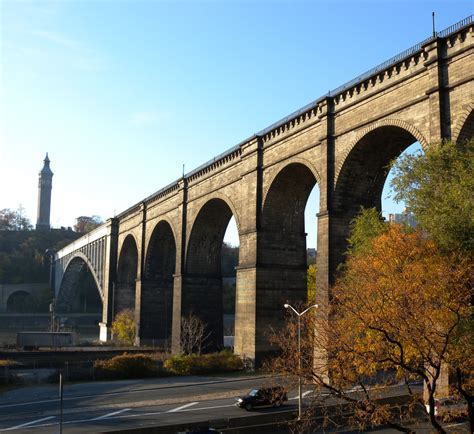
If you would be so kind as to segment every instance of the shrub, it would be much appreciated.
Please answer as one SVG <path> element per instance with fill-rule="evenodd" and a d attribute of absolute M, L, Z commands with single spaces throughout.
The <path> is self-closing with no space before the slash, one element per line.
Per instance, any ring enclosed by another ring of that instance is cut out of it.
<path fill-rule="evenodd" d="M 142 354 L 131 354 L 125 353 L 107 360 L 99 360 L 94 363 L 97 378 L 112 379 L 126 379 L 152 377 L 160 375 L 162 371 L 158 366 L 157 362 L 149 356 Z"/>
<path fill-rule="evenodd" d="M 241 358 L 229 351 L 221 351 L 223 352 L 201 355 L 194 354 L 188 355 L 183 355 L 175 356 L 165 361 L 164 366 L 169 372 L 178 375 L 194 375 L 235 371 L 243 369 L 243 363 Z"/>
<path fill-rule="evenodd" d="M 120 342 L 127 345 L 134 345 L 135 338 L 136 334 L 135 315 L 134 311 L 131 309 L 124 309 L 117 314 L 115 319 L 112 324 L 112 333 L 114 337 Z"/>

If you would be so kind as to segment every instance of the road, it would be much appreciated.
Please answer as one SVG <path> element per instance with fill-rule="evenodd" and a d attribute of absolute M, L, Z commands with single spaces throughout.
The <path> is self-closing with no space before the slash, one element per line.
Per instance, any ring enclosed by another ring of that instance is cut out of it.
<path fill-rule="evenodd" d="M 187 422 L 237 417 L 247 414 L 243 410 L 235 407 L 235 397 L 243 394 L 256 387 L 269 382 L 265 377 L 225 378 L 187 377 L 126 381 L 90 383 L 65 385 L 63 404 L 63 431 L 68 433 L 99 432 L 117 426 L 121 428 L 145 426 L 156 424 L 168 424 L 183 423 L 184 415 Z M 13 390 L 0 395 L 0 431 L 47 433 L 55 432 L 60 420 L 60 405 L 57 386 L 39 386 Z M 295 392 L 291 391 L 289 407 L 296 407 Z"/>
<path fill-rule="evenodd" d="M 255 410 L 249 413 L 235 406 L 235 398 L 256 387 L 270 384 L 270 379 L 262 376 L 238 377 L 237 378 L 215 377 L 187 377 L 66 384 L 64 390 L 62 432 L 70 434 L 87 432 L 92 433 L 120 429 L 182 424 L 186 422 L 187 426 L 192 426 L 202 422 L 213 421 L 217 428 L 226 426 L 229 419 L 235 422 L 250 415 L 258 417 L 261 424 L 264 416 L 268 422 L 276 417 L 282 420 L 288 417 L 288 411 L 297 412 L 297 395 L 296 388 L 289 387 L 289 401 L 280 409 L 267 408 Z M 59 433 L 60 413 L 57 384 L 14 389 L 0 394 L 0 432 L 27 433 L 39 434 Z M 402 389 L 395 387 L 387 391 L 384 395 L 399 395 Z M 464 427 L 454 425 L 450 432 L 462 432 Z M 312 398 L 311 391 L 306 390 L 303 394 L 306 401 Z M 415 431 L 429 433 L 428 425 L 424 431 L 421 425 Z M 380 430 L 381 433 L 393 433 L 389 430 Z"/>

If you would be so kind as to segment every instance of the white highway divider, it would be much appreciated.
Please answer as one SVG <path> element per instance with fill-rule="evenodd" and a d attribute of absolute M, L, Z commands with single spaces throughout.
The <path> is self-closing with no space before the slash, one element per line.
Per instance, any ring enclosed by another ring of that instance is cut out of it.
<path fill-rule="evenodd" d="M 192 406 L 198 404 L 198 402 L 192 402 L 187 404 L 173 409 L 166 412 L 169 413 L 178 412 L 182 410 Z"/>
<path fill-rule="evenodd" d="M 51 416 L 47 417 L 36 420 L 11 427 L 10 428 L 2 429 L 0 431 L 6 431 L 15 430 L 33 425 L 44 421 L 49 420 L 56 417 L 57 416 Z"/>
<path fill-rule="evenodd" d="M 89 420 L 94 421 L 101 420 L 109 418 L 117 415 L 131 410 L 130 408 L 125 408 L 127 409 L 124 409 L 113 412 L 91 419 Z"/>

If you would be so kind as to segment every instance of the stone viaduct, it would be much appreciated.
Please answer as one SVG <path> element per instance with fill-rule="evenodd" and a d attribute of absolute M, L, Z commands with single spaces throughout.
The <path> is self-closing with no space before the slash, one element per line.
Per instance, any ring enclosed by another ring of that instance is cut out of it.
<path fill-rule="evenodd" d="M 474 130 L 474 53 L 473 20 L 471 16 L 409 49 L 256 134 L 126 210 L 97 229 L 58 252 L 56 259 L 56 294 L 59 304 L 66 306 L 74 291 L 75 272 L 86 266 L 91 270 L 103 303 L 103 318 L 100 327 L 100 338 L 105 340 L 115 314 L 125 308 L 134 308 L 139 342 L 146 343 L 153 339 L 171 341 L 175 352 L 179 347 L 181 317 L 193 311 L 208 325 L 214 346 L 222 346 L 222 302 L 220 268 L 220 253 L 225 231 L 231 217 L 235 218 L 240 239 L 239 262 L 237 269 L 235 331 L 235 351 L 258 362 L 271 349 L 266 336 L 270 326 L 278 328 L 284 320 L 283 303 L 297 303 L 306 299 L 306 235 L 304 231 L 304 209 L 311 190 L 318 183 L 320 191 L 320 211 L 318 215 L 317 297 L 320 302 L 329 299 L 329 289 L 345 250 L 349 223 L 361 206 L 381 208 L 381 194 L 390 162 L 415 141 L 425 149 L 445 138 L 460 141 L 472 137 Z"/>

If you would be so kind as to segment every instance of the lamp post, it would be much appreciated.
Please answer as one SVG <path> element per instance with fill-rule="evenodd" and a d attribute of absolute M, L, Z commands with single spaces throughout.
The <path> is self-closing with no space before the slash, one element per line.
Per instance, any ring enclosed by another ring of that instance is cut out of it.
<path fill-rule="evenodd" d="M 302 416 L 302 384 L 301 367 L 302 363 L 301 358 L 301 317 L 311 309 L 320 307 L 316 304 L 312 305 L 303 311 L 299 313 L 295 308 L 288 304 L 284 304 L 285 309 L 290 309 L 297 315 L 298 319 L 298 401 L 298 420 L 301 420 Z"/>

